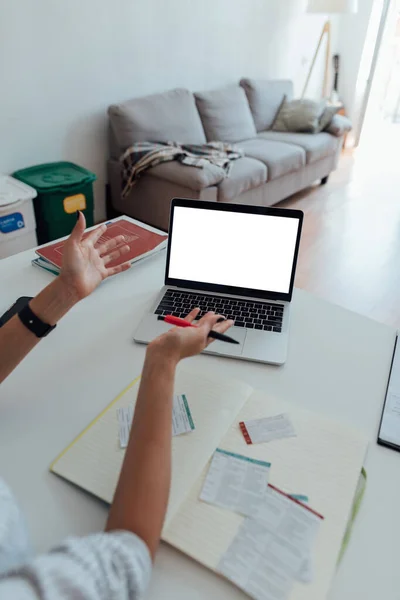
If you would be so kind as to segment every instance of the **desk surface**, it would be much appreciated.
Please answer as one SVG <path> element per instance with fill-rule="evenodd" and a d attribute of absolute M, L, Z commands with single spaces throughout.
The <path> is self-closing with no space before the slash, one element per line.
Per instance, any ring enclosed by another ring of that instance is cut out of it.
<path fill-rule="evenodd" d="M 48 472 L 49 464 L 94 417 L 142 370 L 145 348 L 132 342 L 133 332 L 147 304 L 163 284 L 165 253 L 136 265 L 129 271 L 103 284 L 97 291 L 68 314 L 55 331 L 39 345 L 0 387 L 0 473 L 14 490 L 26 515 L 36 550 L 44 551 L 70 534 L 85 534 L 103 529 L 107 511 L 103 504 Z M 398 502 L 400 495 L 400 454 L 377 446 L 375 442 L 387 381 L 395 336 L 393 329 L 330 304 L 298 289 L 294 295 L 289 359 L 286 365 L 280 368 L 208 356 L 191 359 L 193 366 L 242 379 L 285 400 L 357 427 L 369 436 L 371 444 L 366 465 L 369 477 L 366 496 L 349 548 L 333 585 L 331 598 L 343 600 L 383 597 L 387 600 L 398 598 L 400 571 L 398 567 L 398 536 L 400 529 Z M 246 597 L 229 584 L 171 548 L 163 546 L 158 556 L 148 599 L 201 600 L 207 597 L 230 600 Z M 34 295 L 51 280 L 52 276 L 31 266 L 32 250 L 0 262 L 0 315 L 21 295 Z"/>

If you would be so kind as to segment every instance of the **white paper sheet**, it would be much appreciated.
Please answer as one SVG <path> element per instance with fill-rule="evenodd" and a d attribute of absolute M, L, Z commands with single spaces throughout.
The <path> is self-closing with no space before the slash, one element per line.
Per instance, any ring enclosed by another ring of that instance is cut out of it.
<path fill-rule="evenodd" d="M 271 417 L 253 420 L 250 420 L 240 423 L 241 429 L 247 444 L 253 444 L 264 443 L 285 438 L 297 437 L 293 425 L 287 414 L 281 414 Z"/>
<path fill-rule="evenodd" d="M 297 580 L 303 583 L 307 584 L 312 583 L 314 576 L 314 568 L 312 556 L 311 555 L 305 559 L 300 570 Z M 290 498 L 297 500 L 303 504 L 308 504 L 309 500 L 308 496 L 301 494 L 289 494 Z"/>
<path fill-rule="evenodd" d="M 314 568 L 313 561 L 311 555 L 304 560 L 299 573 L 296 579 L 302 583 L 309 584 L 313 582 L 314 576 Z"/>
<path fill-rule="evenodd" d="M 133 418 L 133 406 L 123 407 L 117 408 L 118 427 L 119 433 L 120 447 L 125 449 L 128 445 L 129 439 L 131 426 Z"/>
<path fill-rule="evenodd" d="M 252 598 L 256 600 L 285 600 L 290 594 L 295 577 L 302 565 L 302 560 L 299 548 L 292 544 L 290 539 L 286 539 L 270 532 L 267 527 L 252 519 L 246 519 L 241 526 L 237 535 L 219 563 L 217 570 L 243 590 Z"/>
<path fill-rule="evenodd" d="M 182 394 L 180 395 L 175 395 L 173 399 L 172 424 L 172 435 L 173 437 L 194 431 L 195 427 L 186 396 Z M 119 433 L 120 446 L 123 450 L 128 446 L 130 431 L 132 423 L 134 411 L 133 406 L 123 407 L 117 408 L 118 425 Z"/>
<path fill-rule="evenodd" d="M 182 394 L 183 395 L 175 395 L 173 401 L 172 428 L 172 435 L 175 436 L 193 431 L 195 427 L 190 410 L 188 402 L 186 396 Z"/>
<path fill-rule="evenodd" d="M 246 515 L 260 521 L 271 532 L 290 539 L 300 545 L 303 549 L 303 558 L 308 557 L 318 532 L 323 517 L 311 510 L 295 501 L 272 486 L 268 486 L 268 489 L 263 499 L 262 503 L 258 503 L 256 512 Z"/>
<path fill-rule="evenodd" d="M 267 492 L 268 480 L 271 463 L 256 460 L 240 455 L 217 449 L 213 457 L 200 497 L 205 502 L 233 510 L 245 515 L 252 514 L 259 505 Z"/>
<path fill-rule="evenodd" d="M 283 600 L 287 598 L 295 580 L 310 583 L 313 578 L 311 556 L 311 551 L 322 518 L 307 508 L 299 504 L 278 490 L 269 486 L 264 498 L 263 508 L 258 511 L 257 519 L 249 518 L 245 520 L 236 536 L 220 562 L 218 570 L 256 600 Z"/>

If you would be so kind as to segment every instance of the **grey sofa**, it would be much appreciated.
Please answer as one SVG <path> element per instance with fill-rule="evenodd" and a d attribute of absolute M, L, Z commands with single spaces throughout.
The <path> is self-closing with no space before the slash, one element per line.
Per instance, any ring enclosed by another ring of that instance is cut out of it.
<path fill-rule="evenodd" d="M 108 162 L 108 173 L 112 204 L 115 210 L 167 231 L 171 198 L 184 197 L 219 202 L 228 202 L 267 206 L 273 205 L 320 179 L 325 183 L 330 173 L 336 168 L 343 142 L 340 121 L 337 125 L 336 136 L 326 132 L 316 134 L 275 132 L 270 129 L 285 96 L 293 98 L 293 82 L 281 80 L 261 81 L 245 79 L 238 84 L 209 92 L 194 94 L 181 88 L 164 93 L 135 99 L 109 108 L 110 158 Z M 175 162 L 165 163 L 152 168 L 143 175 L 126 198 L 122 198 L 122 171 L 119 157 L 133 142 L 148 141 L 174 141 L 197 144 L 216 140 L 236 143 L 245 152 L 245 156 L 234 162 L 230 176 L 222 181 L 218 166 L 200 169 Z"/>

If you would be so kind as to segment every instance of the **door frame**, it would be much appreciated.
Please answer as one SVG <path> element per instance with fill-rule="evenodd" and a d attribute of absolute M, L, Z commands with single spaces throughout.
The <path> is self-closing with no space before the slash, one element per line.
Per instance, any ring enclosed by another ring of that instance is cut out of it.
<path fill-rule="evenodd" d="M 380 53 L 387 23 L 389 13 L 393 0 L 384 0 L 383 4 L 381 17 L 373 54 L 370 71 L 368 76 L 367 83 L 363 99 L 356 129 L 354 146 L 357 147 L 359 144 L 367 112 L 369 102 Z"/>

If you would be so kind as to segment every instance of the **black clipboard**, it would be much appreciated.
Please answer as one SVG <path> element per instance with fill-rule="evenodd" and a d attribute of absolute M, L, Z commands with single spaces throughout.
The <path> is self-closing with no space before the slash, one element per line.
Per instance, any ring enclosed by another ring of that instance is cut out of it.
<path fill-rule="evenodd" d="M 386 389 L 385 399 L 383 407 L 379 426 L 377 444 L 389 448 L 398 452 L 400 452 L 400 420 L 399 423 L 399 445 L 384 439 L 381 436 L 383 419 L 387 408 L 388 401 L 388 397 L 393 370 L 396 356 L 397 356 L 397 352 L 400 352 L 400 344 L 398 344 L 399 337 L 399 333 L 397 333 L 393 352 L 390 370 L 388 381 Z"/>

